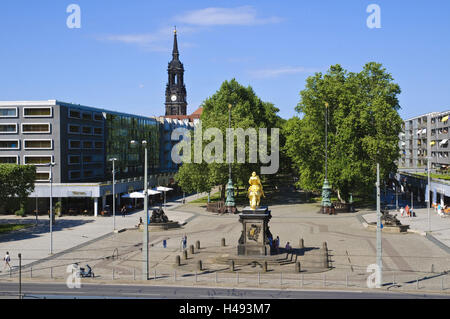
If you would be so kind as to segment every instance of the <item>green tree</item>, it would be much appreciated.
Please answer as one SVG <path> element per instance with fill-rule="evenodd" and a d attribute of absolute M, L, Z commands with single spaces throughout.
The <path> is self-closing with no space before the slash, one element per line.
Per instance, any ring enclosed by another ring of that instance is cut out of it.
<path fill-rule="evenodd" d="M 401 91 L 399 85 L 393 82 L 393 78 L 381 64 L 372 62 L 366 64 L 361 72 L 357 73 L 348 72 L 339 65 L 331 66 L 326 74 L 318 73 L 307 79 L 306 88 L 300 93 L 301 99 L 295 110 L 300 113 L 301 118 L 295 117 L 286 122 L 283 130 L 286 137 L 285 150 L 290 157 L 299 175 L 299 186 L 305 189 L 319 191 L 324 181 L 325 138 L 325 126 L 326 102 L 328 104 L 328 178 L 341 199 L 345 201 L 349 199 L 349 193 L 357 191 L 363 194 L 372 194 L 376 176 L 376 163 L 380 163 L 381 176 L 386 178 L 390 172 L 396 171 L 396 161 L 399 155 L 398 144 L 402 121 L 397 112 L 400 108 L 397 96 Z"/>
<path fill-rule="evenodd" d="M 32 165 L 0 164 L 0 200 L 2 204 L 13 198 L 18 197 L 20 204 L 22 210 L 26 200 L 29 194 L 34 191 L 34 185 L 36 177 L 36 167 Z"/>
<path fill-rule="evenodd" d="M 203 111 L 201 118 L 202 127 L 202 136 L 208 128 L 218 128 L 222 134 L 224 143 L 229 120 L 229 111 L 228 104 L 233 105 L 231 110 L 232 116 L 231 127 L 244 129 L 253 128 L 257 130 L 260 128 L 267 128 L 270 136 L 270 129 L 282 126 L 283 121 L 276 113 L 279 111 L 273 104 L 261 101 L 256 95 L 250 86 L 246 87 L 242 86 L 234 78 L 230 81 L 225 81 L 214 95 L 207 99 L 202 103 Z M 223 159 L 222 163 L 194 163 L 194 151 L 192 147 L 192 163 L 186 163 L 181 166 L 175 178 L 183 190 L 208 190 L 214 185 L 222 185 L 223 192 L 228 179 L 228 164 L 226 160 L 226 144 L 225 142 L 222 149 Z M 236 187 L 237 184 L 246 185 L 249 177 L 253 171 L 259 172 L 259 167 L 264 164 L 259 162 L 259 157 L 257 163 L 249 163 L 249 139 L 246 137 L 245 146 L 245 153 L 246 159 L 245 163 L 233 163 L 232 168 L 233 182 Z M 217 137 L 213 137 L 202 142 L 202 151 L 210 143 Z M 236 155 L 237 139 L 235 136 L 234 148 Z M 270 146 L 270 137 L 268 143 L 268 149 Z"/>

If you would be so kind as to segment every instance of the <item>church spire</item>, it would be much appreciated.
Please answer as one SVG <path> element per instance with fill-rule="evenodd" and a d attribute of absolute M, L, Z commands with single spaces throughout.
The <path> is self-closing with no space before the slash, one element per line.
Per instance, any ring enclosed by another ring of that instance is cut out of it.
<path fill-rule="evenodd" d="M 174 36 L 173 51 L 172 53 L 174 61 L 179 59 L 179 54 L 177 40 L 177 34 L 176 25 L 174 31 Z"/>

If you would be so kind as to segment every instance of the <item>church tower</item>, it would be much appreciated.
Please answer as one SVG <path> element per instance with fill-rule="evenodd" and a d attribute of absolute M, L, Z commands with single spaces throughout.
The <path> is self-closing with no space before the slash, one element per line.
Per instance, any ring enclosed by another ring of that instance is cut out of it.
<path fill-rule="evenodd" d="M 179 61 L 179 56 L 177 40 L 177 32 L 175 28 L 174 33 L 174 39 L 172 56 L 172 60 L 168 66 L 168 81 L 165 94 L 166 98 L 165 104 L 166 110 L 165 115 L 186 115 L 187 104 L 186 99 L 186 90 L 183 77 L 184 75 L 184 69 L 183 64 Z"/>

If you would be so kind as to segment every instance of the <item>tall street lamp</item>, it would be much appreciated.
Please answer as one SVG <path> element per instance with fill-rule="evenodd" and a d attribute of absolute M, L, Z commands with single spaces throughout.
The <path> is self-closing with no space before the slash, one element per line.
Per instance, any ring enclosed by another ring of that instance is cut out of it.
<path fill-rule="evenodd" d="M 149 276 L 149 250 L 148 245 L 149 241 L 148 230 L 148 192 L 147 169 L 148 164 L 147 148 L 148 144 L 146 140 L 141 141 L 145 151 L 144 170 L 144 191 L 143 189 L 144 197 L 144 206 L 145 218 L 143 234 L 143 274 L 143 280 L 148 280 Z M 129 143 L 133 146 L 137 146 L 138 142 L 133 140 Z"/>
<path fill-rule="evenodd" d="M 377 210 L 377 217 L 376 240 L 376 256 L 379 274 L 379 276 L 377 282 L 377 288 L 381 288 L 380 287 L 382 283 L 382 245 L 381 230 L 382 226 L 381 219 L 381 209 L 380 186 L 380 166 L 378 162 L 377 165 L 377 179 L 376 183 L 377 193 L 377 204 L 376 202 Z"/>
<path fill-rule="evenodd" d="M 428 197 L 427 209 L 428 227 L 428 232 L 431 232 L 431 225 L 430 214 L 430 210 L 431 194 L 430 196 L 431 188 L 431 179 L 430 175 L 431 167 L 431 163 L 432 157 L 428 156 L 430 157 L 427 157 L 427 173 L 428 191 L 427 197 Z"/>
<path fill-rule="evenodd" d="M 227 197 L 225 202 L 225 206 L 228 213 L 235 213 L 236 209 L 236 206 L 234 196 L 234 188 L 232 180 L 231 165 L 232 160 L 230 159 L 234 158 L 234 154 L 230 154 L 229 153 L 228 159 L 229 157 L 229 180 L 226 187 Z M 232 105 L 228 103 L 229 115 L 229 129 L 231 129 L 231 111 Z M 233 152 L 234 153 L 234 148 L 233 150 L 229 149 L 229 152 Z"/>
<path fill-rule="evenodd" d="M 112 162 L 112 170 L 113 182 L 112 186 L 113 206 L 113 231 L 117 230 L 116 229 L 115 218 L 116 207 L 115 209 L 116 202 L 115 195 L 115 161 L 119 160 L 116 158 L 111 158 L 108 160 Z"/>
<path fill-rule="evenodd" d="M 327 137 L 328 133 L 328 109 L 329 105 L 326 101 L 325 104 L 325 177 L 322 189 L 322 213 L 325 213 L 330 211 L 332 205 L 331 200 L 331 187 L 329 184 L 327 177 L 328 170 L 328 166 L 327 145 L 328 141 Z"/>
<path fill-rule="evenodd" d="M 53 224 L 53 209 L 52 200 L 53 202 L 52 193 L 52 188 L 53 176 L 53 172 L 52 168 L 57 164 L 55 162 L 51 161 L 51 162 L 47 164 L 50 168 L 50 217 L 50 254 L 53 254 L 53 236 L 52 232 Z"/>

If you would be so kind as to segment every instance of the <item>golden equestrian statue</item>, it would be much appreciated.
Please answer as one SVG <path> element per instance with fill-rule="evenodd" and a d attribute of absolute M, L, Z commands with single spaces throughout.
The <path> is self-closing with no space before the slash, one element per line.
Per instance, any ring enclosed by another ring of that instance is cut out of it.
<path fill-rule="evenodd" d="M 250 187 L 248 189 L 248 195 L 250 202 L 250 206 L 252 210 L 255 210 L 260 204 L 260 200 L 261 196 L 265 197 L 260 179 L 256 174 L 256 172 L 253 172 L 252 175 L 249 180 Z"/>

